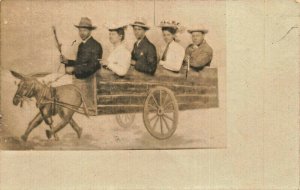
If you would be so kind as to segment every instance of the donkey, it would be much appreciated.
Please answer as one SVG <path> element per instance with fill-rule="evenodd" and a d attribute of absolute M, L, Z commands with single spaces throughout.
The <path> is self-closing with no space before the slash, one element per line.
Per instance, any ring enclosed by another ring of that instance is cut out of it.
<path fill-rule="evenodd" d="M 57 105 L 55 102 L 60 102 L 65 104 L 70 105 L 74 108 L 79 108 L 82 103 L 85 109 L 86 107 L 85 102 L 82 95 L 80 91 L 76 86 L 72 85 L 65 85 L 57 87 L 51 87 L 38 81 L 35 77 L 45 76 L 46 74 L 25 75 L 18 73 L 14 71 L 11 71 L 12 75 L 17 78 L 21 80 L 18 84 L 18 87 L 13 99 L 13 103 L 16 107 L 21 101 L 21 107 L 24 100 L 34 98 L 36 101 L 36 105 L 39 110 L 37 114 L 29 124 L 25 132 L 21 137 L 22 141 L 27 141 L 27 139 L 32 130 L 40 125 L 43 121 L 50 126 L 50 130 L 46 130 L 46 134 L 49 140 L 53 135 L 55 138 L 55 140 L 59 140 L 56 133 L 62 129 L 68 124 L 70 124 L 77 134 L 78 138 L 80 138 L 82 133 L 82 129 L 78 125 L 72 118 L 74 113 L 77 109 L 69 109 L 65 107 Z M 58 115 L 60 116 L 61 120 L 54 129 L 53 124 L 52 116 Z M 51 103 L 48 102 L 52 99 Z"/>

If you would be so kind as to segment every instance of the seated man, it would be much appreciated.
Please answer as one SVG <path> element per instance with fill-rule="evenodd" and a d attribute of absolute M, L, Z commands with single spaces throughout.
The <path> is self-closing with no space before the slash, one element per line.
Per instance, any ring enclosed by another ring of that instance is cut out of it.
<path fill-rule="evenodd" d="M 146 31 L 150 28 L 146 23 L 144 19 L 137 19 L 133 24 L 129 24 L 133 27 L 134 34 L 137 39 L 137 42 L 135 42 L 134 47 L 132 51 L 131 56 L 132 62 L 130 63 L 134 66 L 137 71 L 152 75 L 154 75 L 155 72 L 157 67 L 157 61 L 158 63 L 156 49 L 154 45 L 149 41 L 145 35 Z"/>
<path fill-rule="evenodd" d="M 192 35 L 192 39 L 193 43 L 189 45 L 186 49 L 185 54 L 185 63 L 189 62 L 190 68 L 194 69 L 194 70 L 198 71 L 202 70 L 205 66 L 210 66 L 211 60 L 212 60 L 213 52 L 212 48 L 210 47 L 204 39 L 205 34 L 209 31 L 202 26 L 200 25 L 196 27 L 188 30 L 188 32 Z"/>
<path fill-rule="evenodd" d="M 78 49 L 76 60 L 70 60 L 66 59 L 62 54 L 61 59 L 61 63 L 65 64 L 66 71 L 71 69 L 69 68 L 73 68 L 73 72 L 67 72 L 75 75 L 74 83 L 83 93 L 87 105 L 92 111 L 95 104 L 93 101 L 95 99 L 93 91 L 94 88 L 93 83 L 94 77 L 93 77 L 97 70 L 99 70 L 101 66 L 98 60 L 102 58 L 102 49 L 101 44 L 94 39 L 91 35 L 92 30 L 96 29 L 96 27 L 92 25 L 91 21 L 88 17 L 83 17 L 78 25 L 74 26 L 78 28 L 80 39 L 81 37 L 82 41 L 79 46 Z"/>

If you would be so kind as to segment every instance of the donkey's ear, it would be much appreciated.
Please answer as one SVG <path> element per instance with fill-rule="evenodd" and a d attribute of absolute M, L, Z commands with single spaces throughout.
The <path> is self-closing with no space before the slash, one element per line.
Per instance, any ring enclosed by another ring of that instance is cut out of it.
<path fill-rule="evenodd" d="M 25 75 L 21 74 L 11 70 L 12 71 L 10 71 L 13 76 L 19 79 L 24 80 L 26 78 Z"/>
<path fill-rule="evenodd" d="M 31 77 L 44 77 L 52 73 L 46 72 L 40 72 L 42 73 L 37 73 L 29 75 Z"/>

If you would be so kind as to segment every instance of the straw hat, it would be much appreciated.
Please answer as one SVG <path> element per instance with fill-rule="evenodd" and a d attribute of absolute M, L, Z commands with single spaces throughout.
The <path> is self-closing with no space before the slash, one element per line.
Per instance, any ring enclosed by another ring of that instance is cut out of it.
<path fill-rule="evenodd" d="M 134 23 L 129 24 L 134 27 L 134 26 L 138 26 L 148 29 L 150 29 L 150 27 L 151 26 L 147 25 L 147 21 L 143 18 L 140 17 L 138 18 L 134 21 Z"/>
<path fill-rule="evenodd" d="M 195 25 L 190 28 L 187 30 L 189 33 L 197 32 L 201 32 L 205 33 L 203 34 L 208 33 L 208 30 L 201 24 L 197 24 L 199 25 Z"/>
<path fill-rule="evenodd" d="M 116 30 L 121 28 L 126 29 L 126 28 L 128 24 L 124 22 L 112 22 L 108 23 L 105 23 L 104 26 L 109 30 Z"/>
<path fill-rule="evenodd" d="M 74 25 L 75 27 L 80 28 L 87 28 L 93 30 L 97 28 L 96 26 L 93 26 L 91 20 L 87 17 L 82 17 L 78 25 Z"/>
<path fill-rule="evenodd" d="M 176 29 L 178 29 L 179 25 L 179 23 L 175 21 L 168 21 L 165 20 L 161 21 L 158 27 L 168 27 Z"/>

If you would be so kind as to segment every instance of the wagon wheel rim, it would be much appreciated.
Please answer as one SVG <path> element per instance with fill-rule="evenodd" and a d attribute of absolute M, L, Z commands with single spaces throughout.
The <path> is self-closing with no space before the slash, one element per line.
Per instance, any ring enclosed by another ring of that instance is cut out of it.
<path fill-rule="evenodd" d="M 150 91 L 148 96 L 145 102 L 144 113 L 144 120 L 145 126 L 149 133 L 154 137 L 158 139 L 166 139 L 172 136 L 175 131 L 177 127 L 178 119 L 178 105 L 175 97 L 172 91 L 164 87 L 157 87 Z"/>
<path fill-rule="evenodd" d="M 116 120 L 119 125 L 124 128 L 126 128 L 130 127 L 133 123 L 135 118 L 135 114 L 120 114 L 116 115 Z"/>

